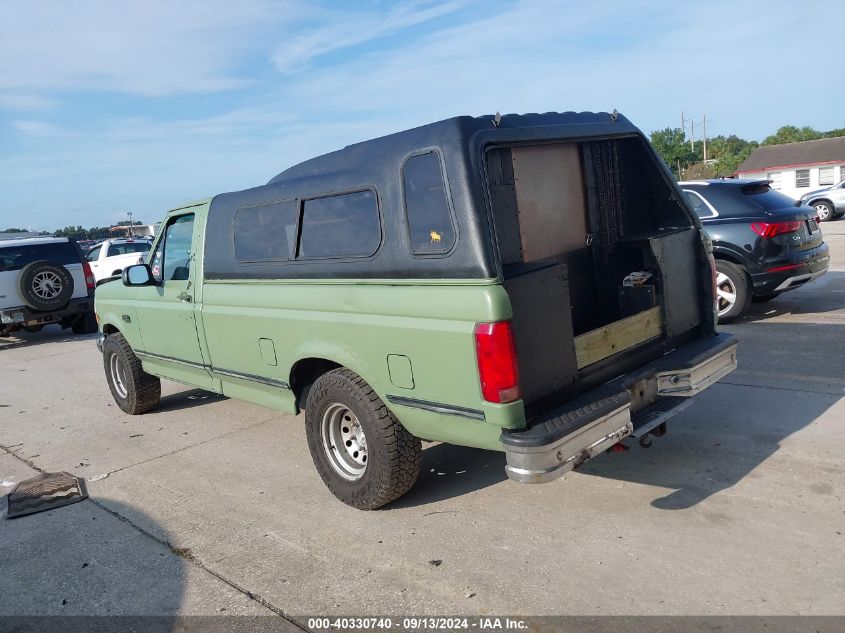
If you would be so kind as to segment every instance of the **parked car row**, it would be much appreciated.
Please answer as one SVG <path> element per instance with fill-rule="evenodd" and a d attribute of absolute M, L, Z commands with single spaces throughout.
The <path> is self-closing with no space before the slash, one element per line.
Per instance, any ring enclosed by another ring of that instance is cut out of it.
<path fill-rule="evenodd" d="M 96 329 L 93 296 L 96 283 L 107 278 L 120 275 L 124 268 L 144 261 L 152 242 L 146 239 L 109 239 L 97 244 L 84 254 L 79 243 L 67 238 L 39 237 L 4 240 L 0 242 L 0 336 L 7 336 L 18 330 L 36 332 L 45 325 L 55 323 L 76 333 L 93 333 Z"/>

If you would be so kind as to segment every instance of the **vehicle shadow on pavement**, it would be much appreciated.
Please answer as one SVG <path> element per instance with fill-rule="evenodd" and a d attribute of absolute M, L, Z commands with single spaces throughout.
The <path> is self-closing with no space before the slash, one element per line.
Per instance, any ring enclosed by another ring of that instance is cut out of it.
<path fill-rule="evenodd" d="M 204 405 L 223 400 L 228 398 L 223 395 L 198 389 L 191 389 L 180 392 L 162 396 L 159 404 L 155 409 L 156 413 L 172 412 Z"/>
<path fill-rule="evenodd" d="M 845 272 L 833 271 L 828 271 L 824 276 L 796 290 L 786 292 L 771 300 L 763 303 L 752 303 L 746 313 L 739 319 L 738 323 L 755 322 L 789 314 L 799 315 L 804 314 L 821 314 L 845 310 Z"/>
<path fill-rule="evenodd" d="M 698 396 L 694 404 L 668 423 L 667 436 L 653 439 L 652 448 L 643 449 L 633 440 L 624 441 L 631 449 L 625 453 L 604 454 L 584 464 L 579 471 L 585 474 L 675 490 L 653 501 L 652 506 L 668 510 L 689 508 L 755 474 L 754 470 L 781 450 L 781 441 L 815 422 L 843 397 L 845 390 L 845 364 L 838 361 L 845 353 L 845 325 L 831 324 L 761 322 L 755 325 L 738 325 L 730 328 L 739 338 L 738 370 Z M 826 341 L 824 357 L 807 351 L 819 349 L 819 340 Z"/>
<path fill-rule="evenodd" d="M 499 483 L 507 479 L 504 468 L 505 464 L 505 453 L 440 443 L 423 447 L 421 472 L 416 484 L 407 494 L 388 506 L 389 510 L 421 506 L 461 496 Z"/>
<path fill-rule="evenodd" d="M 49 325 L 44 327 L 41 331 L 32 333 L 23 331 L 17 331 L 11 334 L 7 337 L 0 337 L 0 353 L 3 349 L 10 348 L 19 348 L 40 345 L 48 343 L 89 341 L 92 349 L 96 349 L 95 344 L 98 334 L 75 334 L 69 329 L 62 329 L 57 325 Z"/>
<path fill-rule="evenodd" d="M 157 525 L 155 532 L 163 536 L 160 541 L 144 535 L 120 517 L 131 515 L 144 517 L 146 523 L 156 525 L 136 509 L 110 500 L 108 510 L 90 499 L 75 504 L 8 520 L 0 520 L 0 542 L 2 546 L 3 572 L 0 576 L 0 616 L 105 616 L 148 615 L 165 616 L 164 624 L 167 616 L 175 616 L 182 606 L 186 575 L 186 561 L 167 545 L 167 533 Z M 6 498 L 1 497 L 0 502 L 5 510 Z"/>

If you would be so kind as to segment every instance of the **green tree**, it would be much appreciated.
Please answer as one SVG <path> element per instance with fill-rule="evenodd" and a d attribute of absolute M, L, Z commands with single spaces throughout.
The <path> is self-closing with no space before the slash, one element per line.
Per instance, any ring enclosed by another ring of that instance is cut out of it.
<path fill-rule="evenodd" d="M 737 168 L 760 144 L 755 141 L 749 141 L 732 134 L 728 136 L 721 135 L 708 139 L 708 159 L 716 159 L 715 170 L 715 176 L 731 176 Z"/>
<path fill-rule="evenodd" d="M 845 128 L 838 128 L 833 130 L 823 133 L 823 137 L 825 138 L 838 137 L 845 136 Z"/>
<path fill-rule="evenodd" d="M 700 151 L 700 142 L 693 151 L 686 139 L 684 131 L 679 128 L 672 128 L 668 127 L 662 130 L 653 131 L 650 136 L 650 140 L 653 147 L 676 176 L 679 177 L 685 168 L 690 164 L 701 160 Z"/>
<path fill-rule="evenodd" d="M 815 140 L 823 137 L 822 133 L 808 126 L 800 127 L 789 125 L 780 127 L 775 134 L 765 138 L 762 145 L 770 145 L 790 143 L 811 140 Z"/>
<path fill-rule="evenodd" d="M 75 226 L 68 226 L 55 231 L 55 235 L 59 237 L 66 237 L 74 239 L 86 239 L 87 231 L 80 225 Z"/>
<path fill-rule="evenodd" d="M 67 237 L 78 240 L 87 239 L 105 239 L 112 236 L 113 234 L 109 227 L 93 227 L 86 229 L 79 225 L 75 226 L 68 226 L 54 231 L 54 235 L 61 237 Z M 126 226 L 130 224 L 128 220 L 117 222 L 117 226 Z M 144 223 L 139 220 L 134 220 L 131 225 L 140 225 Z"/>

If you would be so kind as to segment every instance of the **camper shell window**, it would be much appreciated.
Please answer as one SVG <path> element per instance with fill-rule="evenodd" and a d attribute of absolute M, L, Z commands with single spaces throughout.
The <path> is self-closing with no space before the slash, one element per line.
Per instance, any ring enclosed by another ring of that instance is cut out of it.
<path fill-rule="evenodd" d="M 415 255 L 436 255 L 448 253 L 456 244 L 456 233 L 448 194 L 439 153 L 431 151 L 412 156 L 405 161 L 402 170 L 405 208 L 411 252 Z"/>
<path fill-rule="evenodd" d="M 303 202 L 298 258 L 368 257 L 376 252 L 381 242 L 380 220 L 376 195 L 372 189 L 354 192 L 309 199 Z"/>
<path fill-rule="evenodd" d="M 298 207 L 295 200 L 287 200 L 259 206 L 241 208 L 236 212 L 233 225 L 235 256 L 238 261 L 284 260 L 291 259 L 295 251 L 297 215 Z"/>

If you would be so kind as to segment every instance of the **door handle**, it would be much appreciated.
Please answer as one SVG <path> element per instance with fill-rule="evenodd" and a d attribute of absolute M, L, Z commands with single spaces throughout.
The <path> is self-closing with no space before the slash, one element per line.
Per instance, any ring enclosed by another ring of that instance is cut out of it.
<path fill-rule="evenodd" d="M 183 302 L 191 302 L 192 298 L 190 294 L 185 291 L 181 291 L 177 296 L 178 299 Z"/>

